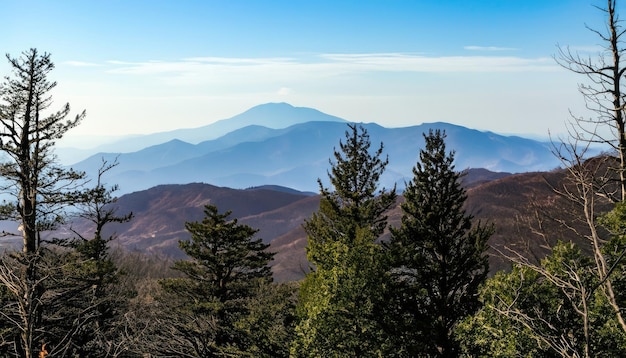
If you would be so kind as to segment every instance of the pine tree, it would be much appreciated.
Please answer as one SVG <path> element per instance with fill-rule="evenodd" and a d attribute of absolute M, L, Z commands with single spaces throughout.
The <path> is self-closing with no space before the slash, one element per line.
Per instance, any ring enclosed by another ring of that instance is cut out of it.
<path fill-rule="evenodd" d="M 74 202 L 76 198 L 73 194 L 84 175 L 65 168 L 56 163 L 52 150 L 56 140 L 62 138 L 65 133 L 79 124 L 85 116 L 85 111 L 69 120 L 70 107 L 67 103 L 59 111 L 49 111 L 52 101 L 50 93 L 56 86 L 56 82 L 50 82 L 47 77 L 54 67 L 48 53 L 41 54 L 35 49 L 31 49 L 18 58 L 7 57 L 12 68 L 14 77 L 5 77 L 6 81 L 0 87 L 0 94 L 3 102 L 0 107 L 0 151 L 6 155 L 0 165 L 0 174 L 7 184 L 1 189 L 14 195 L 17 204 L 4 207 L 6 213 L 12 214 L 9 218 L 14 218 L 20 221 L 23 240 L 23 252 L 32 254 L 38 249 L 40 242 L 40 232 L 49 229 L 60 220 L 59 209 Z"/>
<path fill-rule="evenodd" d="M 297 337 L 292 348 L 293 356 L 377 356 L 383 353 L 386 338 L 378 315 L 384 283 L 384 267 L 381 247 L 376 242 L 388 223 L 385 213 L 395 202 L 395 191 L 377 190 L 388 159 L 382 159 L 383 144 L 373 155 L 368 152 L 371 144 L 367 131 L 361 126 L 349 124 L 345 143 L 340 142 L 340 151 L 335 150 L 334 155 L 336 162 L 331 162 L 332 168 L 329 177 L 334 191 L 324 187 L 319 179 L 321 198 L 319 210 L 304 225 L 308 238 L 307 256 L 313 267 L 313 271 L 307 275 L 300 291 L 299 310 L 300 321 L 296 328 Z"/>
<path fill-rule="evenodd" d="M 0 218 L 18 221 L 23 241 L 22 253 L 4 254 L 0 260 L 0 281 L 4 286 L 9 299 L 3 306 L 3 316 L 8 318 L 13 330 L 2 332 L 15 336 L 13 347 L 14 354 L 28 358 L 33 357 L 41 348 L 41 341 L 47 337 L 42 325 L 45 304 L 44 297 L 49 279 L 51 267 L 46 267 L 55 257 L 46 258 L 42 249 L 41 232 L 55 228 L 64 219 L 63 208 L 76 202 L 78 189 L 85 175 L 63 167 L 54 161 L 53 145 L 69 130 L 78 125 L 85 115 L 84 111 L 73 118 L 68 118 L 71 108 L 67 103 L 57 111 L 51 111 L 52 99 L 50 93 L 57 85 L 47 78 L 54 65 L 48 53 L 41 54 L 35 49 L 30 49 L 17 58 L 7 55 L 12 72 L 0 86 L 0 151 L 2 155 L 0 166 L 0 175 L 3 179 L 0 190 L 14 197 L 16 201 L 0 206 Z"/>
<path fill-rule="evenodd" d="M 208 357 L 230 354 L 242 356 L 246 349 L 246 337 L 237 326 L 237 322 L 245 318 L 247 305 L 250 299 L 254 298 L 260 284 L 271 282 L 271 272 L 268 264 L 274 254 L 265 250 L 270 246 L 259 239 L 252 238 L 258 231 L 246 225 L 239 224 L 236 219 L 228 221 L 231 212 L 220 214 L 216 206 L 208 205 L 204 209 L 205 217 L 201 222 L 186 222 L 185 227 L 191 234 L 191 241 L 180 241 L 179 246 L 192 260 L 177 260 L 172 268 L 182 273 L 186 277 L 162 280 L 161 284 L 165 291 L 171 294 L 168 301 L 163 301 L 166 305 L 174 303 L 172 312 L 168 312 L 162 328 L 165 335 L 163 345 L 157 348 L 162 354 L 186 355 Z"/>
<path fill-rule="evenodd" d="M 392 230 L 392 237 L 387 247 L 393 262 L 392 274 L 395 283 L 394 302 L 401 313 L 400 322 L 395 322 L 398 332 L 411 355 L 421 354 L 451 356 L 458 354 L 454 333 L 455 326 L 462 318 L 475 312 L 478 308 L 477 289 L 488 273 L 488 262 L 485 253 L 487 241 L 493 231 L 491 226 L 472 225 L 473 216 L 466 214 L 463 208 L 467 195 L 460 182 L 461 173 L 456 172 L 453 164 L 454 153 L 446 153 L 444 132 L 431 130 L 425 137 L 425 149 L 420 151 L 420 160 L 413 169 L 414 178 L 408 183 L 404 193 L 405 201 L 401 206 L 403 214 L 400 228 Z"/>
<path fill-rule="evenodd" d="M 49 323 L 50 341 L 55 343 L 66 342 L 61 348 L 53 349 L 51 353 L 63 355 L 99 357 L 109 355 L 114 348 L 119 350 L 118 346 L 122 345 L 120 322 L 124 320 L 123 316 L 132 294 L 119 280 L 125 274 L 117 266 L 109 252 L 109 243 L 116 238 L 115 234 L 104 236 L 104 227 L 112 223 L 125 223 L 132 219 L 133 213 L 122 215 L 117 213 L 118 208 L 114 205 L 117 199 L 113 194 L 117 189 L 116 185 L 109 187 L 104 182 L 104 176 L 108 171 L 116 166 L 117 162 L 110 163 L 104 160 L 98 172 L 94 187 L 84 189 L 76 206 L 78 210 L 75 214 L 79 220 L 87 221 L 93 229 L 90 236 L 74 231 L 75 237 L 69 239 L 63 238 L 52 240 L 55 244 L 68 249 L 60 252 L 58 268 L 50 279 L 56 283 L 48 286 L 56 290 L 58 299 L 45 309 L 53 313 L 51 317 L 62 317 Z"/>

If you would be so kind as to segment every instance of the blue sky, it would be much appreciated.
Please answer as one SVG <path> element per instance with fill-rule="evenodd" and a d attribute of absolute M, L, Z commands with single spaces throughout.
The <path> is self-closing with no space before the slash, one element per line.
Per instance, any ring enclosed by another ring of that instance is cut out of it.
<path fill-rule="evenodd" d="M 86 109 L 88 114 L 84 123 L 73 131 L 74 136 L 111 135 L 154 132 L 200 126 L 235 115 L 259 103 L 282 102 L 313 108 L 356 122 L 376 122 L 390 128 L 430 122 L 443 121 L 500 133 L 542 136 L 564 132 L 570 110 L 584 116 L 584 104 L 577 90 L 577 83 L 585 80 L 560 68 L 553 59 L 559 44 L 596 56 L 600 40 L 584 26 L 604 30 L 604 14 L 592 5 L 604 6 L 604 0 L 512 0 L 314 1 L 198 0 L 164 1 L 2 0 L 3 51 L 14 56 L 31 47 L 51 53 L 57 67 L 50 77 L 60 83 L 53 95 L 58 105 L 68 101 L 76 111 Z M 0 61 L 0 73 L 8 74 L 7 61 Z"/>

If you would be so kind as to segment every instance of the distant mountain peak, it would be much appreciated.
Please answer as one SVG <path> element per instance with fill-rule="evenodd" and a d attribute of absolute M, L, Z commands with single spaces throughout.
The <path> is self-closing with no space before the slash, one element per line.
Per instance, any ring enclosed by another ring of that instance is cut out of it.
<path fill-rule="evenodd" d="M 307 122 L 320 121 L 347 122 L 344 119 L 324 113 L 316 109 L 305 107 L 297 107 L 285 102 L 271 102 L 255 106 L 236 116 L 216 122 L 217 123 L 237 123 L 240 125 L 261 125 L 270 128 L 276 129 L 285 128 L 295 124 Z"/>
<path fill-rule="evenodd" d="M 267 102 L 269 103 L 265 103 L 254 106 L 247 110 L 246 112 L 251 111 L 263 109 L 278 109 L 282 108 L 289 109 L 296 108 L 296 107 L 286 102 Z"/>
<path fill-rule="evenodd" d="M 204 126 L 193 128 L 184 128 L 176 130 L 151 134 L 118 140 L 95 148 L 92 152 L 126 153 L 138 151 L 144 148 L 161 144 L 176 139 L 192 144 L 197 144 L 201 142 L 218 138 L 239 129 L 252 125 L 260 126 L 272 129 L 283 129 L 296 124 L 311 122 L 348 122 L 341 118 L 327 114 L 315 109 L 307 107 L 296 107 L 283 101 L 278 103 L 267 103 L 258 105 L 230 118 L 220 120 Z"/>

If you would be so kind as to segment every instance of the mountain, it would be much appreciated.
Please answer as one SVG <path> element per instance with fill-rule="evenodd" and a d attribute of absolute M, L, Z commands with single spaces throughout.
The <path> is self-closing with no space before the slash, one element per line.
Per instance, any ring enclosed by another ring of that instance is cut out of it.
<path fill-rule="evenodd" d="M 487 224 L 494 224 L 495 232 L 488 241 L 488 254 L 491 274 L 510 268 L 510 264 L 500 253 L 510 253 L 510 248 L 533 261 L 540 259 L 549 253 L 547 248 L 556 244 L 558 240 L 576 242 L 584 252 L 591 254 L 589 242 L 577 235 L 573 234 L 572 228 L 586 233 L 584 220 L 571 216 L 580 213 L 580 208 L 555 192 L 553 188 L 558 188 L 565 184 L 565 170 L 560 169 L 547 172 L 536 172 L 515 174 L 499 177 L 497 172 L 485 177 L 484 174 L 470 170 L 469 179 L 465 181 L 468 196 L 465 207 L 467 213 L 473 215 L 475 220 Z M 272 268 L 276 281 L 301 280 L 308 270 L 309 264 L 306 258 L 306 235 L 302 227 L 299 226 L 271 240 L 271 250 L 276 252 Z M 400 225 L 402 213 L 400 206 L 404 199 L 400 196 L 397 204 L 388 214 L 388 223 L 395 227 Z M 558 222 L 568 222 L 571 226 L 565 227 Z M 602 207 L 600 211 L 607 212 L 611 207 Z M 382 238 L 388 237 L 388 231 Z"/>
<path fill-rule="evenodd" d="M 264 187 L 239 190 L 198 183 L 182 185 L 164 185 L 121 196 L 115 204 L 119 214 L 133 213 L 134 219 L 126 223 L 113 223 L 107 226 L 104 232 L 106 236 L 117 235 L 115 243 L 126 250 L 160 254 L 176 258 L 182 258 L 183 254 L 178 248 L 178 241 L 189 239 L 189 234 L 185 231 L 184 223 L 190 221 L 201 221 L 203 217 L 203 209 L 205 205 L 210 204 L 217 206 L 220 212 L 232 211 L 231 219 L 237 218 L 241 222 L 260 230 L 258 236 L 269 242 L 275 237 L 283 234 L 301 224 L 306 216 L 316 210 L 319 200 L 316 196 L 286 188 L 274 187 Z M 77 220 L 72 223 L 72 230 L 88 235 L 93 228 L 91 223 L 85 221 Z M 306 205 L 311 208 L 304 211 L 289 209 L 299 201 L 313 203 Z"/>
<path fill-rule="evenodd" d="M 135 152 L 147 147 L 157 145 L 177 139 L 184 142 L 195 144 L 205 141 L 219 138 L 233 131 L 247 126 L 256 125 L 274 129 L 285 128 L 295 124 L 313 121 L 320 121 L 345 122 L 345 120 L 319 111 L 315 109 L 303 107 L 295 107 L 286 103 L 268 103 L 253 107 L 246 111 L 233 117 L 221 120 L 202 127 L 181 129 L 144 135 L 128 136 L 97 147 L 90 153 L 105 152 L 124 153 Z M 67 156 L 71 150 L 60 148 L 59 156 Z"/>
<path fill-rule="evenodd" d="M 203 220 L 203 207 L 208 204 L 216 205 L 220 212 L 232 211 L 231 219 L 237 218 L 239 222 L 260 230 L 256 235 L 272 245 L 272 250 L 277 252 L 273 265 L 276 278 L 281 281 L 301 278 L 303 270 L 307 267 L 304 250 L 307 240 L 301 225 L 319 208 L 319 196 L 279 186 L 265 186 L 246 189 L 233 189 L 198 183 L 181 185 L 163 185 L 121 196 L 115 204 L 118 214 L 134 213 L 134 218 L 128 223 L 112 223 L 106 226 L 104 236 L 116 235 L 117 239 L 111 243 L 124 250 L 155 254 L 179 259 L 186 257 L 178 247 L 178 241 L 191 238 L 184 228 L 184 222 Z M 476 182 L 485 182 L 502 176 L 502 173 L 489 173 L 482 170 L 470 170 L 464 179 L 466 186 Z M 72 223 L 72 229 L 88 237 L 93 230 L 92 223 L 77 220 Z M 54 233 L 59 237 L 64 233 Z"/>
<path fill-rule="evenodd" d="M 306 235 L 301 226 L 319 208 L 319 196 L 277 186 L 272 186 L 244 189 L 233 189 L 198 183 L 182 185 L 164 185 L 121 196 L 116 204 L 119 213 L 124 214 L 132 211 L 136 217 L 129 223 L 107 225 L 105 235 L 116 233 L 119 237 L 112 243 L 126 250 L 163 255 L 175 258 L 185 258 L 178 246 L 178 241 L 190 239 L 184 228 L 184 221 L 200 221 L 203 216 L 203 206 L 209 203 L 216 205 L 221 213 L 232 209 L 232 218 L 259 230 L 256 236 L 271 244 L 271 250 L 276 253 L 272 266 L 275 279 L 281 281 L 301 279 L 309 266 L 305 253 Z M 542 257 L 546 252 L 545 244 L 553 244 L 558 240 L 575 240 L 584 248 L 588 245 L 558 224 L 559 219 L 573 224 L 571 204 L 552 189 L 565 184 L 565 170 L 560 169 L 547 172 L 535 172 L 515 174 L 494 173 L 483 169 L 469 169 L 462 183 L 467 189 L 466 211 L 482 222 L 495 224 L 495 233 L 489 241 L 491 273 L 510 266 L 496 253 L 513 247 L 531 257 Z M 541 224 L 546 234 L 546 241 L 533 233 L 532 226 L 540 224 L 536 221 L 538 210 L 555 220 L 543 220 Z M 402 213 L 399 205 L 403 200 L 401 195 L 397 204 L 388 214 L 390 226 L 399 226 Z M 93 228 L 86 223 L 74 222 L 73 229 L 88 235 Z"/>
<path fill-rule="evenodd" d="M 180 140 L 174 140 L 130 153 L 101 153 L 73 165 L 74 169 L 96 174 L 103 158 L 110 162 L 117 158 L 120 164 L 107 174 L 106 181 L 120 185 L 121 193 L 127 193 L 165 184 L 183 184 L 193 182 L 201 182 L 234 188 L 242 188 L 270 184 L 293 188 L 302 191 L 318 192 L 317 178 L 326 179 L 330 159 L 348 127 L 345 122 L 329 121 L 312 121 L 275 129 L 256 125 L 240 128 L 216 139 L 205 141 L 194 145 Z M 403 128 L 386 128 L 373 123 L 361 124 L 369 133 L 373 149 L 382 143 L 390 161 L 381 183 L 387 188 L 396 184 L 401 188 L 411 176 L 411 172 L 423 143 L 423 134 L 432 129 L 444 130 L 447 135 L 447 148 L 456 151 L 457 169 L 484 168 L 492 171 L 513 173 L 553 169 L 560 164 L 551 152 L 549 144 L 513 136 L 503 136 L 489 132 L 483 132 L 445 123 L 429 123 Z"/>

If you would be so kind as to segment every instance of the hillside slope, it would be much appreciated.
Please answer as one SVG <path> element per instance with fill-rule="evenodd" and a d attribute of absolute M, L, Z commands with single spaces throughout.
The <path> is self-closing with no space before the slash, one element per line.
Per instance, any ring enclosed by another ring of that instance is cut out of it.
<path fill-rule="evenodd" d="M 276 278 L 282 280 L 301 278 L 307 266 L 304 251 L 306 244 L 306 237 L 301 227 L 304 221 L 317 211 L 319 204 L 319 196 L 301 192 L 278 186 L 261 187 L 239 190 L 198 183 L 182 185 L 165 185 L 121 196 L 115 205 L 121 215 L 132 211 L 135 216 L 131 222 L 122 224 L 111 224 L 106 227 L 106 235 L 118 234 L 112 245 L 131 251 L 150 253 L 178 258 L 184 258 L 183 254 L 178 248 L 178 241 L 190 239 L 184 228 L 184 223 L 188 221 L 198 221 L 202 219 L 204 204 L 215 204 L 221 212 L 232 210 L 232 218 L 259 230 L 257 236 L 270 243 L 276 255 L 273 264 Z M 464 180 L 468 186 L 491 181 L 511 174 L 490 172 L 480 169 L 469 171 Z M 74 222 L 74 229 L 88 236 L 92 228 L 87 222 Z M 399 209 L 391 213 L 391 222 L 399 222 Z"/>
<path fill-rule="evenodd" d="M 272 266 L 275 279 L 280 281 L 301 279 L 309 266 L 305 255 L 306 237 L 301 224 L 319 208 L 319 196 L 274 186 L 238 190 L 199 183 L 183 185 L 165 185 L 122 196 L 116 204 L 120 213 L 134 212 L 135 217 L 130 223 L 109 225 L 107 234 L 117 233 L 118 237 L 113 244 L 126 250 L 157 254 L 177 258 L 185 258 L 178 248 L 178 241 L 190 239 L 184 228 L 185 221 L 197 221 L 203 218 L 203 206 L 210 203 L 217 206 L 220 211 L 233 210 L 231 217 L 260 230 L 256 236 L 271 244 L 271 250 L 276 253 Z M 509 267 L 498 252 L 513 249 L 531 258 L 541 258 L 546 252 L 546 245 L 552 245 L 558 240 L 574 240 L 586 248 L 586 243 L 558 224 L 558 220 L 562 219 L 579 226 L 573 205 L 555 193 L 554 189 L 563 186 L 565 175 L 564 170 L 515 174 L 489 172 L 483 169 L 471 169 L 463 180 L 468 196 L 465 209 L 479 221 L 495 224 L 495 233 L 490 240 L 490 263 L 492 272 Z M 388 213 L 390 226 L 400 225 L 401 211 L 399 205 L 403 200 L 400 196 L 397 206 Z M 90 227 L 84 223 L 75 223 L 75 228 L 88 234 Z M 535 234 L 541 226 L 544 236 Z"/>

